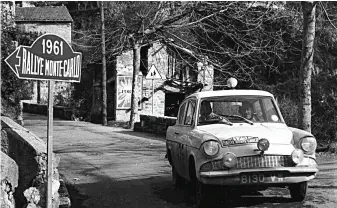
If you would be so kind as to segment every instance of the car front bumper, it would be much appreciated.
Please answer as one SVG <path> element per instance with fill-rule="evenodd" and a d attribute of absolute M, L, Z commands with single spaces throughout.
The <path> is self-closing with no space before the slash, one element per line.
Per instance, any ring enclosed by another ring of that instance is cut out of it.
<path fill-rule="evenodd" d="M 318 171 L 316 167 L 276 167 L 272 168 L 268 168 L 248 169 L 238 169 L 218 171 L 199 172 L 199 179 L 203 184 L 214 185 L 229 186 L 233 185 L 237 186 L 244 185 L 242 186 L 251 185 L 268 185 L 273 186 L 273 185 L 297 183 L 311 180 L 315 177 Z M 242 183 L 242 176 L 252 176 L 257 177 L 263 175 L 267 178 L 271 178 L 273 180 L 257 181 L 252 181 L 252 180 L 248 183 Z"/>

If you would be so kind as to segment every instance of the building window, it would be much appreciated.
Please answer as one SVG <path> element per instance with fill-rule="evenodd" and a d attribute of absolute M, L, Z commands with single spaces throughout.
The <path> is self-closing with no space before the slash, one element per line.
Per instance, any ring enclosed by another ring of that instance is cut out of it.
<path fill-rule="evenodd" d="M 148 64 L 148 52 L 149 46 L 144 46 L 146 47 L 141 47 L 140 54 L 140 70 L 144 76 L 145 75 L 147 74 Z"/>

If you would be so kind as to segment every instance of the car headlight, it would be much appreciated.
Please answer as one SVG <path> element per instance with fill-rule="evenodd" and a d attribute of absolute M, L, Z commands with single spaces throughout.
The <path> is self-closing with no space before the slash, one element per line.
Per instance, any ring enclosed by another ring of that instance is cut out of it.
<path fill-rule="evenodd" d="M 306 137 L 301 140 L 300 145 L 303 151 L 308 152 L 314 152 L 317 146 L 317 143 L 315 138 L 313 137 Z"/>
<path fill-rule="evenodd" d="M 260 139 L 257 144 L 257 146 L 260 151 L 264 151 L 268 150 L 270 144 L 268 140 L 263 138 L 264 139 Z"/>
<path fill-rule="evenodd" d="M 223 160 L 223 164 L 227 167 L 231 168 L 235 166 L 237 163 L 237 158 L 235 154 L 233 153 L 228 153 L 224 155 Z"/>
<path fill-rule="evenodd" d="M 206 155 L 210 156 L 214 156 L 218 154 L 220 147 L 219 148 L 219 143 L 215 141 L 208 141 L 204 143 L 203 147 L 204 151 L 206 154 Z"/>
<path fill-rule="evenodd" d="M 303 151 L 299 149 L 296 149 L 292 152 L 291 156 L 292 160 L 295 164 L 298 164 L 302 162 L 304 157 Z"/>

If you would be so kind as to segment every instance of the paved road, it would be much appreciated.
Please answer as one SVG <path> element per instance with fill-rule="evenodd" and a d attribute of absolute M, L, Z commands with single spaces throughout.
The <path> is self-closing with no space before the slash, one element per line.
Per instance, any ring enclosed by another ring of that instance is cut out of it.
<path fill-rule="evenodd" d="M 73 207 L 80 208 L 153 208 L 192 208 L 194 203 L 189 186 L 183 189 L 174 189 L 171 184 L 171 169 L 165 157 L 165 142 L 163 137 L 142 133 L 135 132 L 121 128 L 102 126 L 85 122 L 67 121 L 54 119 L 54 152 L 61 157 L 59 171 L 70 185 Z M 320 171 L 316 179 L 312 180 L 309 185 L 307 200 L 302 203 L 291 203 L 288 191 L 284 189 L 272 189 L 239 197 L 224 195 L 223 200 L 219 199 L 210 206 L 213 207 L 337 207 L 337 160 L 326 160 L 320 159 Z M 46 141 L 47 117 L 38 115 L 24 113 L 24 119 L 26 128 L 41 138 Z"/>

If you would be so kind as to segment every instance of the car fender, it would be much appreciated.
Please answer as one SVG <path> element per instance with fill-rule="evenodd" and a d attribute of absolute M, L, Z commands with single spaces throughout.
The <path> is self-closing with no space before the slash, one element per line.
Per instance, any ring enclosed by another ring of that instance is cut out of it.
<path fill-rule="evenodd" d="M 188 180 L 191 181 L 192 179 L 193 178 L 197 176 L 195 175 L 193 176 L 192 174 L 196 174 L 198 172 L 197 169 L 197 164 L 195 152 L 191 151 L 190 150 L 188 159 L 189 163 L 188 168 L 188 174 L 189 172 L 188 177 L 189 177 Z M 191 170 L 192 162 L 191 160 L 193 160 L 194 164 L 194 170 Z"/>
<path fill-rule="evenodd" d="M 309 137 L 315 137 L 309 132 L 301 129 L 290 127 L 288 128 L 292 131 L 293 135 L 293 145 L 295 145 L 295 147 L 300 148 L 299 143 L 299 142 L 302 138 Z"/>

